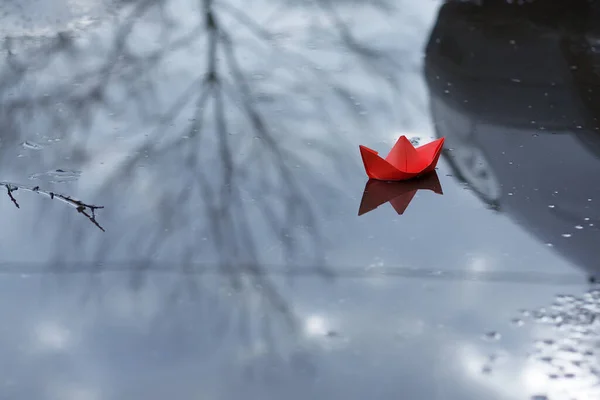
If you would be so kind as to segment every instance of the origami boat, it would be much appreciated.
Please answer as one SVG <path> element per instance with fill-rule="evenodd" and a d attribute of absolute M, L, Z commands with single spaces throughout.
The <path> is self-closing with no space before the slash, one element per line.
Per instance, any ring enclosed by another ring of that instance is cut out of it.
<path fill-rule="evenodd" d="M 378 180 L 391 181 L 401 181 L 411 179 L 425 174 L 434 171 L 443 147 L 444 141 L 443 137 L 419 147 L 415 148 L 409 140 L 403 135 L 398 140 L 385 159 L 379 156 L 377 152 L 367 147 L 360 145 L 360 150 L 365 169 L 369 178 Z"/>

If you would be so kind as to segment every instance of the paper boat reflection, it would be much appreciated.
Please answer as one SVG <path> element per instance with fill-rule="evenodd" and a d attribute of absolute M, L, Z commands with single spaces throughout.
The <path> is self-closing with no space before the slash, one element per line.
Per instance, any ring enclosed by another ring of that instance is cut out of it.
<path fill-rule="evenodd" d="M 430 190 L 438 194 L 443 195 L 442 188 L 437 173 L 433 171 L 426 175 L 412 180 L 404 181 L 390 182 L 371 179 L 366 183 L 358 213 L 359 216 L 369 212 L 375 209 L 381 205 L 389 202 L 399 215 L 403 214 L 414 197 L 417 191 L 421 189 L 425 189 Z"/>

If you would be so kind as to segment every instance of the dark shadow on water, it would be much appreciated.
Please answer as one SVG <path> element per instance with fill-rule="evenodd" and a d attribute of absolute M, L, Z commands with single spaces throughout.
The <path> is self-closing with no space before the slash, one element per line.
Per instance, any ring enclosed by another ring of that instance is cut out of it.
<path fill-rule="evenodd" d="M 539 2 L 521 7 L 498 2 L 482 7 L 466 3 L 448 2 L 441 8 L 427 47 L 425 73 L 431 96 L 431 113 L 435 121 L 437 134 L 446 137 L 447 148 L 445 156 L 456 178 L 465 183 L 484 202 L 510 218 L 525 231 L 560 254 L 573 265 L 587 271 L 593 284 L 599 274 L 600 244 L 600 187 L 597 183 L 600 176 L 600 55 L 600 4 L 588 2 L 559 1 L 555 2 Z M 596 318 L 600 295 L 596 285 L 582 296 L 558 295 L 551 305 L 523 312 L 525 321 L 550 327 L 529 351 L 531 363 L 544 372 L 539 383 L 546 386 L 543 398 L 553 398 L 555 394 L 569 393 L 569 397 L 597 397 L 598 359 L 595 349 L 598 337 Z"/>
<path fill-rule="evenodd" d="M 600 99 L 596 94 L 600 87 L 600 58 L 596 49 L 600 22 L 597 5 L 593 9 L 589 2 L 556 2 L 516 7 L 505 5 L 478 6 L 466 3 L 448 2 L 440 10 L 426 50 L 425 73 L 431 95 L 431 110 L 438 136 L 445 136 L 447 145 L 444 154 L 456 178 L 466 183 L 476 195 L 493 208 L 507 214 L 524 229 L 577 265 L 594 275 L 599 273 L 600 210 L 594 202 L 600 201 L 600 186 L 594 184 L 600 174 L 600 154 L 597 150 L 600 139 Z M 505 26 L 506 29 L 489 30 L 489 26 Z"/>

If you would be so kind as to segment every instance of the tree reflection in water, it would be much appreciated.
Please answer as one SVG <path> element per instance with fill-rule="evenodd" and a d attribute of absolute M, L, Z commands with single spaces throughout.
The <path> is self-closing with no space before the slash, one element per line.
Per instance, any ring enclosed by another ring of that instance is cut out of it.
<path fill-rule="evenodd" d="M 329 179 L 343 179 L 352 167 L 344 160 L 348 137 L 358 127 L 369 127 L 363 103 L 372 103 L 384 113 L 392 110 L 382 94 L 364 89 L 385 83 L 392 98 L 403 88 L 397 72 L 406 68 L 405 53 L 377 47 L 373 41 L 361 40 L 343 16 L 344 2 L 320 0 L 298 4 L 262 2 L 247 8 L 233 1 L 139 0 L 123 2 L 112 19 L 101 21 L 89 31 L 63 32 L 47 38 L 13 38 L 5 41 L 5 66 L 0 72 L 0 117 L 4 148 L 32 137 L 30 132 L 42 130 L 62 142 L 60 146 L 40 156 L 42 164 L 68 159 L 72 163 L 91 166 L 92 160 L 109 159 L 109 165 L 89 174 L 95 178 L 90 200 L 103 204 L 106 236 L 91 235 L 81 223 L 57 235 L 53 272 L 64 272 L 85 267 L 67 262 L 72 259 L 93 259 L 89 273 L 99 272 L 117 260 L 135 259 L 124 267 L 131 273 L 133 290 L 142 288 L 152 259 L 182 273 L 179 284 L 173 284 L 165 295 L 165 306 L 176 303 L 186 294 L 205 297 L 209 286 L 194 269 L 214 264 L 236 296 L 254 301 L 234 301 L 229 315 L 238 315 L 247 325 L 262 324 L 261 334 L 273 337 L 274 324 L 297 333 L 297 318 L 280 286 L 270 279 L 266 264 L 283 264 L 291 281 L 297 270 L 309 264 L 313 273 L 330 279 L 334 274 L 327 268 L 323 250 L 327 242 L 319 227 L 314 192 L 318 190 L 319 212 L 334 208 L 336 192 Z M 357 6 L 370 14 L 384 16 L 394 7 L 391 1 L 378 0 Z M 88 293 L 99 291 L 94 273 Z M 232 324 L 231 317 L 223 313 L 221 324 Z M 358 74 L 347 66 L 353 64 L 362 67 Z M 49 201 L 39 209 L 48 212 Z"/>

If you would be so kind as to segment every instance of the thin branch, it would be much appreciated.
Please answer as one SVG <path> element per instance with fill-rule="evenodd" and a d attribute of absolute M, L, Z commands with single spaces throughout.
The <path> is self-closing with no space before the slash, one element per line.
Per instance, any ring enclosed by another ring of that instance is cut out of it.
<path fill-rule="evenodd" d="M 9 197 L 14 204 L 17 208 L 20 208 L 20 206 L 14 197 L 13 198 L 12 192 L 18 190 L 18 188 L 10 185 L 6 185 L 7 193 Z"/>
<path fill-rule="evenodd" d="M 87 219 L 105 233 L 105 229 L 96 221 L 96 210 L 105 208 L 104 207 L 85 203 L 66 195 L 49 191 L 40 190 L 39 186 L 32 187 L 28 187 L 7 182 L 0 182 L 0 186 L 4 186 L 7 190 L 7 194 L 13 203 L 18 209 L 20 206 L 12 193 L 20 189 L 23 191 L 33 192 L 50 198 L 51 199 L 56 199 L 73 207 L 81 214 L 83 214 Z"/>

